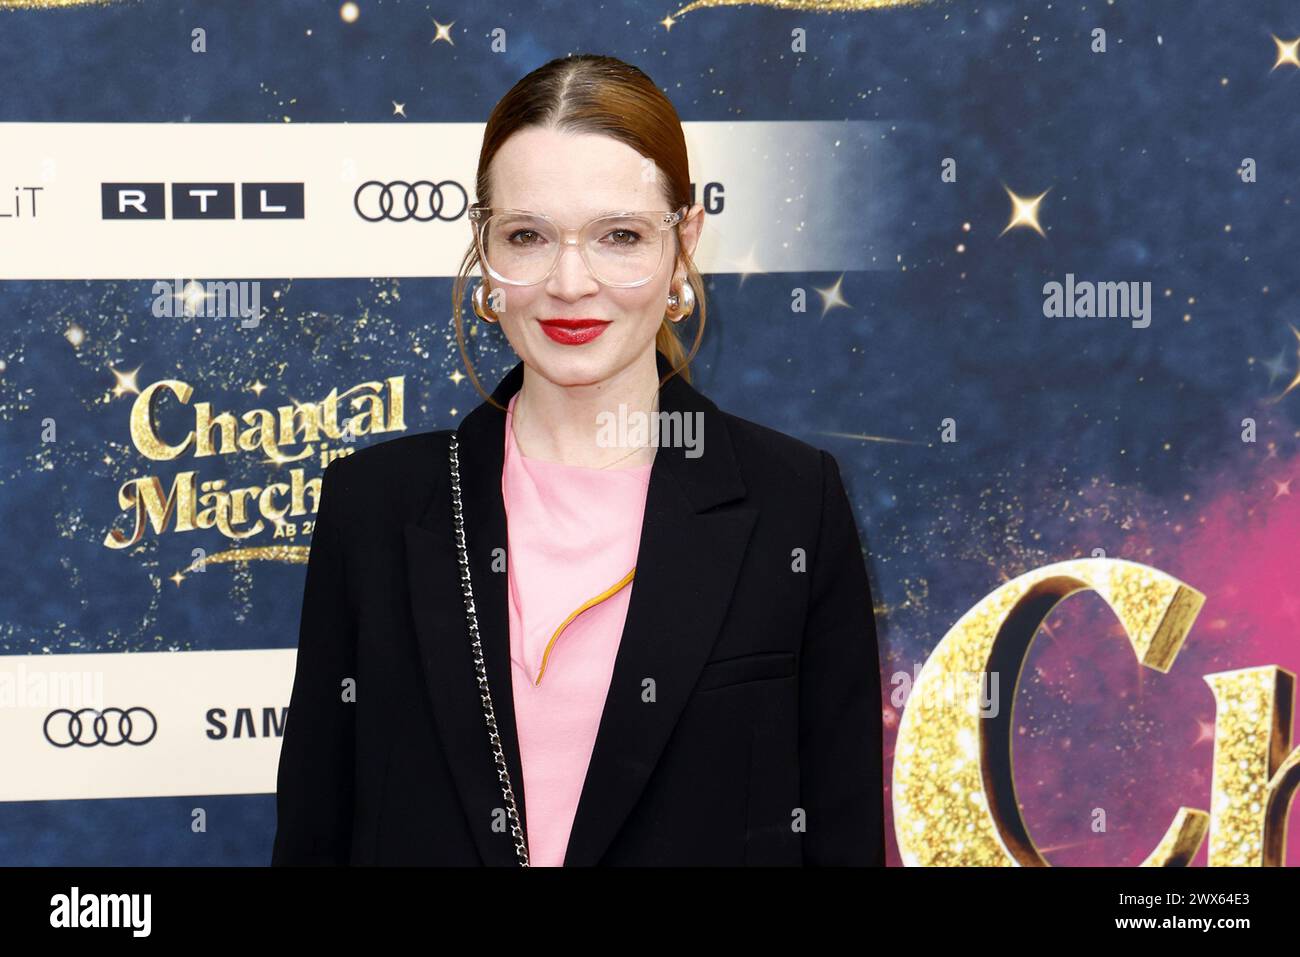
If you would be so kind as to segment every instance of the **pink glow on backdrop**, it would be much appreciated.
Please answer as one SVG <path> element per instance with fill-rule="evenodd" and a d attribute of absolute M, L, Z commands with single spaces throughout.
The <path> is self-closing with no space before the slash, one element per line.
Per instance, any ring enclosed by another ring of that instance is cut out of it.
<path fill-rule="evenodd" d="M 1083 594 L 1064 602 L 1052 613 L 1029 654 L 1015 706 L 1016 785 L 1026 823 L 1046 857 L 1057 866 L 1136 865 L 1160 838 L 1180 805 L 1209 811 L 1215 704 L 1204 674 L 1271 665 L 1300 674 L 1300 575 L 1296 561 L 1300 539 L 1300 480 L 1293 495 L 1286 484 L 1300 475 L 1300 459 L 1285 461 L 1260 455 L 1237 473 L 1218 472 L 1178 511 L 1162 500 L 1134 491 L 1124 530 L 1117 535 L 1113 524 L 1078 528 L 1073 542 L 1064 544 L 1061 558 L 1071 557 L 1068 546 L 1082 541 L 1077 556 L 1087 555 L 1096 543 L 1110 555 L 1157 567 L 1204 593 L 1207 600 L 1168 676 L 1140 668 L 1114 618 L 1097 597 Z M 899 714 L 886 702 L 885 714 L 888 863 L 901 865 L 894 835 L 889 785 Z M 1287 864 L 1300 867 L 1300 823 L 1288 828 Z M 1193 864 L 1205 865 L 1208 836 Z M 1104 812 L 1106 829 L 1099 833 L 1094 822 Z"/>

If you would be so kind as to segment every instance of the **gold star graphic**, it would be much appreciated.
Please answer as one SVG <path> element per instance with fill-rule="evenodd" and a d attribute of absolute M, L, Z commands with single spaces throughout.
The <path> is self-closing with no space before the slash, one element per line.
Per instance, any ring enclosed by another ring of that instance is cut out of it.
<path fill-rule="evenodd" d="M 1284 41 L 1273 34 L 1272 38 L 1276 46 L 1277 58 L 1270 72 L 1285 64 L 1300 68 L 1300 38 Z"/>
<path fill-rule="evenodd" d="M 464 375 L 457 369 L 449 376 L 455 385 L 459 385 L 459 383 L 467 377 Z"/>
<path fill-rule="evenodd" d="M 1041 201 L 1051 189 L 1047 190 L 1034 197 L 1023 197 L 1018 195 L 1004 185 L 1004 189 L 1012 201 L 1012 217 L 999 236 L 1014 228 L 1027 227 L 1033 229 L 1041 236 L 1045 236 L 1038 219 L 1038 208 Z"/>
<path fill-rule="evenodd" d="M 391 101 L 394 108 L 393 115 L 399 115 L 406 119 L 406 115 L 404 111 L 405 103 L 399 103 L 396 101 Z"/>
<path fill-rule="evenodd" d="M 676 22 L 673 17 L 670 15 L 659 21 L 666 31 L 670 31 L 672 27 Z"/>
<path fill-rule="evenodd" d="M 136 379 L 140 366 L 128 373 L 123 373 L 109 366 L 117 381 L 112 390 L 116 398 L 128 393 L 140 394 Z"/>
<path fill-rule="evenodd" d="M 437 31 L 433 43 L 444 41 L 451 45 L 455 45 L 450 34 L 450 27 L 454 25 L 454 21 L 444 25 L 435 20 L 434 21 Z"/>
<path fill-rule="evenodd" d="M 208 293 L 202 284 L 192 279 L 180 292 L 172 297 L 180 302 L 183 314 L 189 316 L 206 314 L 206 304 L 208 299 L 213 298 L 213 294 Z"/>
<path fill-rule="evenodd" d="M 265 390 L 266 386 L 258 380 L 254 380 L 256 381 L 248 387 L 252 391 L 260 398 L 261 392 Z"/>
<path fill-rule="evenodd" d="M 844 275 L 841 275 L 832 286 L 823 288 L 814 287 L 816 292 L 822 297 L 823 302 L 822 317 L 831 309 L 837 307 L 846 307 L 850 306 L 841 294 Z"/>
<path fill-rule="evenodd" d="M 170 578 L 175 584 L 178 588 L 185 577 L 179 570 L 170 577 Z"/>

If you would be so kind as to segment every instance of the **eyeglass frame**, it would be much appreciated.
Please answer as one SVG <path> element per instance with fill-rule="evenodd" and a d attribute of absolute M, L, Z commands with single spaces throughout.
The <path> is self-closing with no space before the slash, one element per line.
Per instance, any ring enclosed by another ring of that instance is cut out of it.
<path fill-rule="evenodd" d="M 672 211 L 657 210 L 619 211 L 604 213 L 593 217 L 578 228 L 564 228 L 552 216 L 532 210 L 506 207 L 493 207 L 475 203 L 468 207 L 467 216 L 475 225 L 473 231 L 480 264 L 494 279 L 506 285 L 528 287 L 544 282 L 551 277 L 560 263 L 565 246 L 577 246 L 590 275 L 603 285 L 615 288 L 636 288 L 651 281 L 663 261 L 663 250 L 657 269 L 644 279 L 630 283 L 608 283 L 598 277 L 587 256 L 585 245 L 579 242 L 580 235 L 593 223 L 602 219 L 626 216 L 657 216 L 662 219 L 658 225 L 660 232 L 670 230 L 685 220 L 688 206 L 683 205 Z M 533 282 L 521 283 L 508 280 L 496 272 L 488 263 L 481 236 L 483 226 L 490 217 L 502 213 L 514 213 L 537 217 L 551 224 L 560 235 L 560 247 L 548 272 Z"/>

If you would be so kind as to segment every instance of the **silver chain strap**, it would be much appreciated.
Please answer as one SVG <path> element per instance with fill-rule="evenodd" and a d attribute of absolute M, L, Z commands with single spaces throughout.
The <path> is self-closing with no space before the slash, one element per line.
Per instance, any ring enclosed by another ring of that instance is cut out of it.
<path fill-rule="evenodd" d="M 462 588 L 475 663 L 475 669 L 495 762 L 517 855 L 521 866 L 530 867 L 524 831 L 517 810 L 490 694 L 471 583 L 466 541 L 458 460 L 458 438 L 454 430 L 450 436 L 450 462 L 455 535 Z"/>

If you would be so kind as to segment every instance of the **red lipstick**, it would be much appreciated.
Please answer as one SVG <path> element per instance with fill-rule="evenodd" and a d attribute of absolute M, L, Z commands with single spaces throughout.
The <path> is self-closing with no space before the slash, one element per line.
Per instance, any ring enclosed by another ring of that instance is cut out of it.
<path fill-rule="evenodd" d="M 566 345 L 579 345 L 590 341 L 599 336 L 610 323 L 609 321 L 587 318 L 556 318 L 548 320 L 539 320 L 543 331 L 555 342 Z"/>

